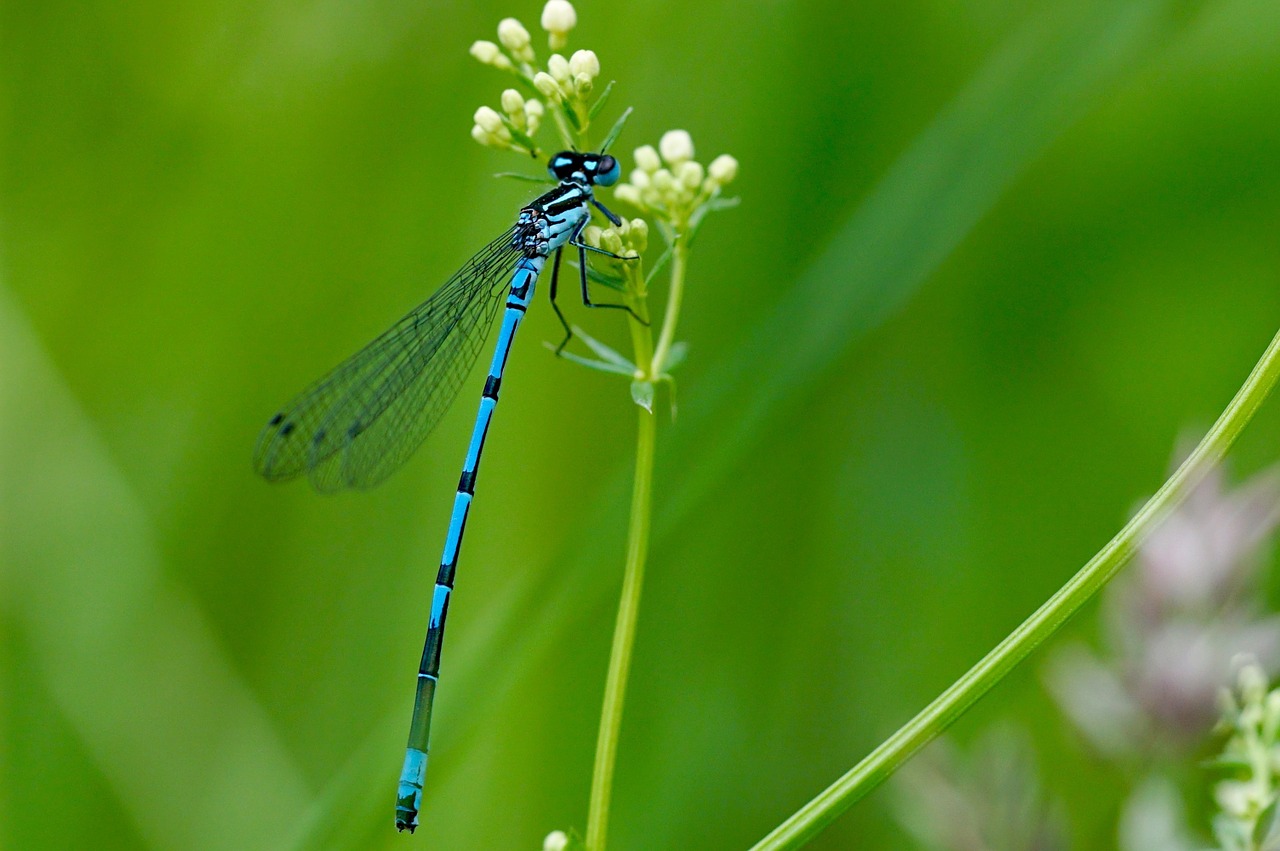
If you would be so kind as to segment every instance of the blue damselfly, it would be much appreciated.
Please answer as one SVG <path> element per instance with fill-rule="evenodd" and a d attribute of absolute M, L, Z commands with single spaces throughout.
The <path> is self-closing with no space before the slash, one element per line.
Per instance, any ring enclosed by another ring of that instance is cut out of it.
<path fill-rule="evenodd" d="M 475 255 L 431 297 L 355 355 L 309 387 L 269 421 L 253 454 L 256 470 L 269 480 L 288 480 L 306 474 L 316 489 L 324 492 L 375 486 L 403 464 L 441 419 L 478 356 L 504 294 L 505 310 L 456 494 L 434 592 L 419 671 L 408 744 L 397 796 L 396 825 L 411 832 L 417 826 L 426 769 L 430 724 L 446 618 L 464 529 L 473 497 L 481 455 L 514 336 L 533 296 L 535 284 L 550 254 L 555 251 L 549 299 L 567 334 L 557 352 L 568 342 L 572 332 L 555 302 L 562 249 L 567 245 L 577 250 L 582 298 L 587 306 L 631 309 L 625 305 L 593 303 L 588 297 L 586 251 L 607 252 L 588 246 L 581 238 L 594 206 L 616 225 L 621 221 L 594 198 L 593 186 L 613 186 L 620 174 L 619 162 L 607 154 L 564 152 L 551 158 L 548 169 L 559 185 L 521 209 L 514 226 Z"/>

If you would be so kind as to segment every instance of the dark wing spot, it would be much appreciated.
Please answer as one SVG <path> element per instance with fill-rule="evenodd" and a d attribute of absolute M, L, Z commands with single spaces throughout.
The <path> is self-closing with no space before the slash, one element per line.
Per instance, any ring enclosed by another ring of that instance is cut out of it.
<path fill-rule="evenodd" d="M 288 422 L 281 427 L 279 432 L 281 436 L 288 436 L 295 430 L 296 424 L 292 422 Z"/>
<path fill-rule="evenodd" d="M 269 426 L 273 427 L 278 425 L 282 422 L 284 417 L 283 413 L 278 413 L 274 416 L 273 416 L 269 422 Z"/>

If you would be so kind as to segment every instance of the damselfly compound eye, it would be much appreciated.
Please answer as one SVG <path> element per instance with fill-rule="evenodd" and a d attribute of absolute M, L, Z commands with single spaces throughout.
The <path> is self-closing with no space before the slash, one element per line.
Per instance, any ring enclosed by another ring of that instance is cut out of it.
<path fill-rule="evenodd" d="M 616 183 L 620 176 L 621 172 L 621 167 L 619 162 L 613 157 L 609 155 L 605 155 L 598 160 L 596 177 L 594 182 L 599 185 L 606 186 L 611 186 Z"/>

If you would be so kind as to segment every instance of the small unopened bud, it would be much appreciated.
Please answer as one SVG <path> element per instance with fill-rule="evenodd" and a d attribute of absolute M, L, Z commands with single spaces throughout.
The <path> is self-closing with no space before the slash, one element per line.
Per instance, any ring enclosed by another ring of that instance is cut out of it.
<path fill-rule="evenodd" d="M 474 125 L 471 130 L 471 137 L 477 142 L 482 145 L 491 145 L 494 141 L 492 136 L 482 127 L 478 125 Z"/>
<path fill-rule="evenodd" d="M 548 834 L 544 840 L 543 847 L 543 851 L 565 851 L 569 846 L 569 838 L 563 831 L 557 830 Z M 563 5 L 569 6 L 568 2 Z M 549 2 L 548 7 L 552 6 Z"/>
<path fill-rule="evenodd" d="M 692 159 L 694 155 L 694 146 L 690 134 L 683 130 L 672 130 L 664 134 L 660 140 L 659 147 L 662 157 L 669 165 L 675 166 Z"/>
<path fill-rule="evenodd" d="M 1252 790 L 1249 784 L 1243 781 L 1225 780 L 1215 785 L 1214 796 L 1220 808 L 1230 815 L 1236 818 L 1242 818 L 1251 809 Z"/>
<path fill-rule="evenodd" d="M 525 102 L 524 107 L 528 134 L 532 136 L 536 134 L 541 124 L 541 121 L 544 115 L 544 108 L 542 103 L 534 98 Z"/>
<path fill-rule="evenodd" d="M 681 164 L 677 170 L 677 174 L 681 183 L 687 188 L 693 190 L 700 188 L 705 175 L 703 166 L 699 163 L 695 161 L 688 161 Z"/>
<path fill-rule="evenodd" d="M 502 20 L 498 26 L 498 35 L 500 43 L 514 53 L 519 53 L 530 46 L 531 39 L 527 30 L 517 19 L 508 17 Z"/>
<path fill-rule="evenodd" d="M 556 80 L 549 74 L 545 72 L 539 72 L 534 75 L 533 83 L 540 93 L 553 102 L 559 102 L 562 98 L 560 87 Z"/>
<path fill-rule="evenodd" d="M 513 116 L 523 113 L 525 105 L 523 96 L 516 89 L 505 89 L 501 95 L 500 102 L 504 111 L 509 115 Z"/>
<path fill-rule="evenodd" d="M 717 157 L 711 162 L 708 168 L 709 178 L 719 185 L 723 185 L 732 182 L 736 177 L 738 169 L 738 162 L 734 157 L 725 154 Z"/>
<path fill-rule="evenodd" d="M 615 254 L 620 253 L 622 248 L 622 240 L 620 235 L 617 230 L 611 228 L 603 231 L 600 239 L 601 247 Z"/>
<path fill-rule="evenodd" d="M 1269 741 L 1274 741 L 1280 729 L 1280 691 L 1274 691 L 1267 694 L 1264 706 L 1263 727 L 1263 737 Z"/>
<path fill-rule="evenodd" d="M 569 61 L 570 70 L 575 76 L 583 74 L 593 78 L 599 75 L 601 70 L 598 58 L 592 50 L 579 50 L 574 53 Z"/>
<path fill-rule="evenodd" d="M 1267 679 L 1265 674 L 1257 664 L 1251 662 L 1243 667 L 1239 673 L 1239 685 L 1242 697 L 1246 705 L 1253 704 L 1261 704 L 1265 696 L 1267 685 Z"/>
<path fill-rule="evenodd" d="M 550 56 L 547 64 L 550 75 L 559 83 L 569 83 L 572 78 L 572 74 L 568 61 L 561 55 L 557 53 Z"/>
<path fill-rule="evenodd" d="M 541 19 L 541 25 L 549 34 L 549 43 L 552 50 L 560 50 L 567 44 L 568 34 L 576 25 L 576 12 L 571 4 L 565 0 L 549 0 L 544 7 Z"/>
<path fill-rule="evenodd" d="M 506 129 L 501 118 L 496 111 L 487 106 L 482 106 L 476 110 L 473 119 L 475 124 L 489 133 L 497 135 L 502 130 Z"/>
<path fill-rule="evenodd" d="M 640 189 L 632 184 L 621 184 L 614 191 L 614 197 L 621 201 L 631 204 L 638 207 L 643 206 Z"/>
<path fill-rule="evenodd" d="M 661 161 L 657 152 L 651 145 L 645 145 L 636 149 L 634 153 L 634 157 L 638 167 L 645 172 L 651 174 L 661 168 Z"/>
<path fill-rule="evenodd" d="M 643 252 L 647 247 L 649 228 L 647 222 L 643 219 L 637 218 L 630 220 L 630 239 L 634 247 L 637 252 Z"/>
<path fill-rule="evenodd" d="M 472 56 L 483 64 L 494 65 L 500 60 L 509 62 L 502 53 L 498 45 L 492 42 L 483 40 L 478 40 L 473 43 L 469 51 Z"/>
<path fill-rule="evenodd" d="M 671 191 L 675 184 L 674 178 L 672 174 L 669 170 L 662 168 L 653 173 L 652 178 L 652 187 L 659 192 L 664 193 Z"/>
<path fill-rule="evenodd" d="M 630 182 L 637 187 L 642 189 L 648 187 L 651 183 L 651 177 L 649 172 L 637 169 L 630 174 Z"/>
<path fill-rule="evenodd" d="M 574 76 L 574 83 L 575 91 L 580 95 L 586 95 L 591 91 L 593 84 L 591 76 L 584 73 L 581 73 Z"/>
<path fill-rule="evenodd" d="M 599 226 L 590 225 L 583 230 L 583 240 L 587 245 L 595 248 L 599 248 L 601 244 L 602 230 Z"/>

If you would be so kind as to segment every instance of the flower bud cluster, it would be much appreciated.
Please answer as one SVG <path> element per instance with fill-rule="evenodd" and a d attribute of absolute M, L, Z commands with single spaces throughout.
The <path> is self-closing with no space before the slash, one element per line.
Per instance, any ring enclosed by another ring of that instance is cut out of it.
<path fill-rule="evenodd" d="M 1277 778 L 1280 771 L 1280 691 L 1269 691 L 1266 673 L 1255 661 L 1243 665 L 1238 674 L 1236 695 L 1224 689 L 1220 698 L 1223 714 L 1220 728 L 1231 734 L 1218 763 L 1244 768 L 1244 774 L 1226 778 L 1215 785 L 1214 798 L 1220 810 L 1212 825 L 1221 848 L 1273 848 L 1280 830 L 1273 818 L 1267 824 L 1258 824 L 1276 803 Z"/>
<path fill-rule="evenodd" d="M 514 75 L 520 80 L 520 88 L 525 96 L 540 94 L 555 112 L 553 117 L 567 147 L 577 147 L 583 144 L 591 113 L 590 97 L 601 73 L 600 61 L 592 50 L 577 50 L 567 60 L 561 52 L 552 52 L 544 69 L 540 69 L 529 31 L 516 18 L 505 18 L 498 24 L 498 42 L 482 40 L 473 43 L 469 51 L 478 61 Z M 549 0 L 542 11 L 541 26 L 546 30 L 551 51 L 561 51 L 567 45 L 568 34 L 577 24 L 576 10 L 568 0 Z M 523 144 L 519 133 L 514 134 L 515 145 L 493 126 L 492 116 L 486 114 L 485 124 L 478 119 L 471 135 L 482 144 L 528 151 L 537 154 L 532 144 Z M 527 126 L 522 126 L 518 110 L 506 109 L 507 129 L 522 131 L 530 138 L 535 133 L 543 115 L 524 117 Z M 535 109 L 543 109 L 540 102 Z"/>
<path fill-rule="evenodd" d="M 516 89 L 505 89 L 500 98 L 501 113 L 487 106 L 480 107 L 474 114 L 474 125 L 471 132 L 473 138 L 483 145 L 530 154 L 534 152 L 532 138 L 540 127 L 545 112 L 541 102 L 535 99 L 526 99 Z"/>
<path fill-rule="evenodd" d="M 615 197 L 644 211 L 677 223 L 687 222 L 698 208 L 719 196 L 723 187 L 736 178 L 738 167 L 736 159 L 727 154 L 719 156 L 706 167 L 694 159 L 695 151 L 690 134 L 682 130 L 672 130 L 663 135 L 657 149 L 646 144 L 633 152 L 637 167 L 630 174 L 627 182 L 615 189 Z"/>
<path fill-rule="evenodd" d="M 645 251 L 648 245 L 649 225 L 644 219 L 636 218 L 630 220 L 622 219 L 620 225 L 603 228 L 593 225 L 588 226 L 583 233 L 583 238 L 587 245 L 627 258 L 637 257 Z"/>
<path fill-rule="evenodd" d="M 590 50 L 578 50 L 567 61 L 560 53 L 552 54 L 548 61 L 548 70 L 539 72 L 534 75 L 533 82 L 538 91 L 551 101 L 556 103 L 582 101 L 589 95 L 594 86 L 595 79 L 600 75 L 601 67 L 596 54 Z"/>

